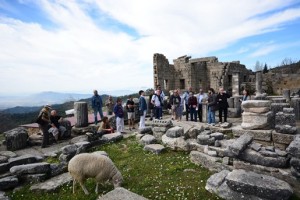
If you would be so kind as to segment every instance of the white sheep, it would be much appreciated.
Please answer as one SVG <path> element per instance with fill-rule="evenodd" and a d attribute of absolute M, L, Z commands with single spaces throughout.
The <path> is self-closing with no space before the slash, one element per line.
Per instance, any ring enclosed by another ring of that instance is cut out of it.
<path fill-rule="evenodd" d="M 75 185 L 77 180 L 79 182 L 85 194 L 89 194 L 89 193 L 84 184 L 85 180 L 88 178 L 95 178 L 97 183 L 96 187 L 95 192 L 98 193 L 98 187 L 99 183 L 103 183 L 109 180 L 113 184 L 115 188 L 120 187 L 123 181 L 123 177 L 110 158 L 106 156 L 96 152 L 92 153 L 85 153 L 79 154 L 73 157 L 69 162 L 68 166 L 68 170 L 73 179 L 73 193 L 75 193 Z"/>

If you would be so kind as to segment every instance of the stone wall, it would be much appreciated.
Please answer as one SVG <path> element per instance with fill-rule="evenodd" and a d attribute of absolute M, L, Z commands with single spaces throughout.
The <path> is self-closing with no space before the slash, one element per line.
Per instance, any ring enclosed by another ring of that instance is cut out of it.
<path fill-rule="evenodd" d="M 198 91 L 201 87 L 205 90 L 211 87 L 217 90 L 221 87 L 223 87 L 227 90 L 231 90 L 233 85 L 232 78 L 233 74 L 238 74 L 238 83 L 239 85 L 245 82 L 254 82 L 253 75 L 253 71 L 246 69 L 245 65 L 240 64 L 238 61 L 230 62 L 219 62 L 217 57 L 209 57 L 192 59 L 188 56 L 182 56 L 178 58 L 173 60 L 174 65 L 170 65 L 168 59 L 164 55 L 160 54 L 154 54 L 153 60 L 154 72 L 154 88 L 159 84 L 165 90 L 171 90 L 177 88 L 184 90 L 188 90 L 189 87 L 192 87 L 194 91 Z"/>
<path fill-rule="evenodd" d="M 300 70 L 298 73 L 290 74 L 285 74 L 269 72 L 270 73 L 263 74 L 263 79 L 267 87 L 271 87 L 274 94 L 281 95 L 283 90 L 286 89 L 292 90 L 291 91 L 291 93 L 295 92 L 295 93 L 299 91 L 300 89 L 300 75 L 299 77 L 300 72 Z"/>

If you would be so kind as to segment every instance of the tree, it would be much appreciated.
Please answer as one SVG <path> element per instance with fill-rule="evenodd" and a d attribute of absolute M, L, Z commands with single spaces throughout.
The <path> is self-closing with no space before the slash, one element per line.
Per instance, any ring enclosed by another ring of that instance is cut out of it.
<path fill-rule="evenodd" d="M 269 71 L 268 68 L 267 64 L 265 63 L 263 70 L 263 74 L 267 73 Z"/>
<path fill-rule="evenodd" d="M 258 71 L 262 71 L 263 69 L 263 64 L 262 64 L 258 61 L 256 61 L 255 68 L 256 73 Z"/>
<path fill-rule="evenodd" d="M 292 58 L 289 58 L 287 57 L 283 59 L 281 63 L 281 66 L 285 66 L 290 65 L 296 63 L 297 63 L 297 61 L 293 61 Z"/>

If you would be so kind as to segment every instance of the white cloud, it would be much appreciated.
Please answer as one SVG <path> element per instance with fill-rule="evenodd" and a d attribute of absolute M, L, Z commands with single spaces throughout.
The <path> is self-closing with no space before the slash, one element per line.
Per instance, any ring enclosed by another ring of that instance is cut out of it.
<path fill-rule="evenodd" d="M 154 0 L 150 1 L 136 0 L 127 1 L 105 0 L 85 0 L 80 4 L 76 1 L 42 0 L 37 3 L 54 26 L 47 28 L 42 24 L 24 22 L 19 19 L 0 17 L 0 93 L 13 93 L 21 91 L 33 92 L 46 90 L 61 91 L 91 91 L 95 89 L 103 90 L 126 89 L 137 88 L 138 85 L 151 87 L 153 83 L 152 72 L 152 61 L 153 53 L 164 53 L 170 61 L 179 56 L 187 54 L 192 54 L 196 56 L 205 56 L 213 51 L 219 50 L 243 38 L 284 28 L 284 24 L 300 18 L 300 8 L 279 10 L 296 2 L 291 0 L 283 1 L 279 0 L 267 1 L 256 0 L 242 1 L 238 0 L 184 1 L 167 0 L 163 1 Z M 135 30 L 140 36 L 127 34 L 126 30 L 107 28 L 87 13 L 93 6 L 93 12 L 102 12 L 101 16 L 115 20 Z M 266 50 L 256 51 L 256 55 L 262 55 L 268 51 Z M 22 3 L 34 3 L 35 1 L 27 0 Z M 271 45 L 268 52 L 272 51 Z"/>

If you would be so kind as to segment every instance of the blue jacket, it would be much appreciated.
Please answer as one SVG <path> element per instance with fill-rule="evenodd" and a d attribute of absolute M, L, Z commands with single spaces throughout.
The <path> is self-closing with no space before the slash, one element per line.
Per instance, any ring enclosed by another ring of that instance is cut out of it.
<path fill-rule="evenodd" d="M 102 108 L 103 104 L 102 99 L 100 95 L 94 95 L 92 98 L 92 108 Z"/>
<path fill-rule="evenodd" d="M 116 105 L 114 107 L 114 113 L 116 117 L 123 118 L 124 117 L 124 113 L 122 105 L 118 105 L 116 102 Z"/>
<path fill-rule="evenodd" d="M 145 99 L 142 95 L 139 99 L 139 109 L 140 111 L 144 111 L 147 110 L 147 104 Z"/>

